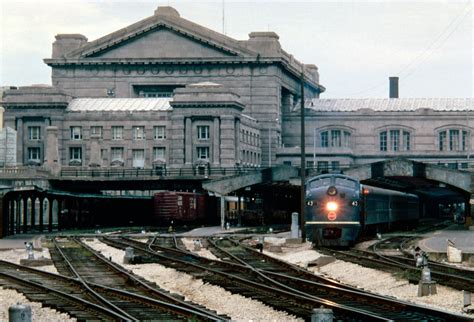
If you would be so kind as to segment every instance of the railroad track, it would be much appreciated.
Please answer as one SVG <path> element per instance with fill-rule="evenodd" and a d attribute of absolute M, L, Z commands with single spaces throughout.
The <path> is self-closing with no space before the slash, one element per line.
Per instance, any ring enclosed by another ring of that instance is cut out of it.
<path fill-rule="evenodd" d="M 421 268 L 416 268 L 416 261 L 411 252 L 407 249 L 406 244 L 414 239 L 411 237 L 395 237 L 382 241 L 380 241 L 371 246 L 372 252 L 382 259 L 393 263 L 402 269 L 411 269 L 415 268 L 421 275 Z M 461 268 L 433 261 L 428 261 L 428 265 L 433 279 L 437 280 L 438 283 L 455 288 L 459 290 L 464 290 L 474 292 L 474 271 Z M 400 250 L 401 254 L 399 255 L 389 254 L 391 253 L 390 248 L 394 245 Z M 389 250 L 387 255 L 387 249 Z"/>
<path fill-rule="evenodd" d="M 329 285 L 308 280 L 305 273 L 299 277 L 287 275 L 279 271 L 267 271 L 253 267 L 249 264 L 225 262 L 206 259 L 185 251 L 153 245 L 149 245 L 125 239 L 119 239 L 103 238 L 106 243 L 118 248 L 132 247 L 143 255 L 154 259 L 161 264 L 188 273 L 209 283 L 218 285 L 234 293 L 238 293 L 261 301 L 275 308 L 305 319 L 310 317 L 312 309 L 323 305 L 330 308 L 334 311 L 336 319 L 347 320 L 353 319 L 368 320 L 418 320 L 441 321 L 472 321 L 464 316 L 429 309 L 423 307 L 348 288 L 344 286 Z M 233 242 L 231 248 L 237 248 Z M 293 267 L 290 274 L 295 274 Z M 159 250 L 156 253 L 150 249 Z M 232 257 L 228 253 L 226 257 Z"/>
<path fill-rule="evenodd" d="M 97 302 L 96 298 L 89 293 L 78 280 L 72 278 L 46 272 L 0 260 L 0 286 L 7 288 L 13 289 L 25 295 L 29 300 L 42 303 L 43 305 L 57 310 L 66 313 L 79 320 L 125 320 L 127 317 L 113 310 L 107 308 Z"/>
<path fill-rule="evenodd" d="M 218 315 L 200 306 L 187 302 L 181 297 L 160 289 L 156 285 L 136 276 L 102 256 L 75 238 L 57 238 L 53 240 L 54 246 L 50 250 L 52 258 L 59 272 L 65 275 L 71 276 L 82 282 L 87 289 L 95 294 L 96 299 L 106 306 L 119 312 L 129 320 L 181 320 L 185 319 L 217 321 L 228 319 L 228 317 Z"/>
<path fill-rule="evenodd" d="M 380 269 L 393 273 L 400 273 L 412 283 L 418 283 L 421 277 L 421 268 L 416 268 L 416 262 L 414 258 L 407 257 L 408 251 L 404 250 L 404 246 L 408 240 L 412 240 L 412 237 L 402 237 L 398 236 L 392 238 L 380 241 L 371 246 L 371 250 L 357 250 L 353 249 L 344 251 L 326 248 L 320 248 L 319 250 L 327 254 L 334 256 L 339 259 L 351 262 L 371 268 Z M 432 279 L 438 283 L 444 285 L 460 290 L 464 290 L 474 292 L 474 271 L 460 268 L 432 261 L 429 261 L 428 267 L 430 268 Z"/>

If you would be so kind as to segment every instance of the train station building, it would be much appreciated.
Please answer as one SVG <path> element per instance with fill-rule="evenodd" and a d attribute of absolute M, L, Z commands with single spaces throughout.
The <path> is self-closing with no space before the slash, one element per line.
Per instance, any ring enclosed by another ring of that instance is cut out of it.
<path fill-rule="evenodd" d="M 397 80 L 392 79 L 392 93 L 387 99 L 326 99 L 319 97 L 326 90 L 319 80 L 318 68 L 312 64 L 303 64 L 281 47 L 278 35 L 273 32 L 250 32 L 247 40 L 236 40 L 187 20 L 171 7 L 158 7 L 153 15 L 91 42 L 81 34 L 58 34 L 52 45 L 52 56 L 43 60 L 52 70 L 52 86 L 21 87 L 4 90 L 2 101 L 5 130 L 16 133 L 15 156 L 11 158 L 17 165 L 37 167 L 59 176 L 62 172 L 96 169 L 151 169 L 162 175 L 174 171 L 190 171 L 207 176 L 216 171 L 283 166 L 300 166 L 300 119 L 301 83 L 304 83 L 306 167 L 315 171 L 336 170 L 396 158 L 401 158 L 444 166 L 453 169 L 471 170 L 472 137 L 474 128 L 474 102 L 473 98 L 457 99 L 419 99 L 399 98 Z"/>

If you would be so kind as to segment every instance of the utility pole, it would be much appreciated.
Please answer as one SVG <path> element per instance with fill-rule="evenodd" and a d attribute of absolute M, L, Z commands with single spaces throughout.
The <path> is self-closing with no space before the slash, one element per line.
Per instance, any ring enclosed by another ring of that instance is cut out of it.
<path fill-rule="evenodd" d="M 301 117 L 301 137 L 300 141 L 301 145 L 301 180 L 300 203 L 301 208 L 300 213 L 300 219 L 301 239 L 303 243 L 306 241 L 305 222 L 305 174 L 306 170 L 305 157 L 305 117 L 304 108 L 305 102 L 304 87 L 305 83 L 304 74 L 304 65 L 302 65 L 301 78 L 301 99 L 300 103 Z"/>

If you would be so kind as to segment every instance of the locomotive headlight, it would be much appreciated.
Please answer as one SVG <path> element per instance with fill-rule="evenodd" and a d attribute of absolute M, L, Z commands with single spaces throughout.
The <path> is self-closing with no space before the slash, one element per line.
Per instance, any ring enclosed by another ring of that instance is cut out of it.
<path fill-rule="evenodd" d="M 351 206 L 358 206 L 358 201 L 356 200 L 354 202 L 353 200 L 351 204 L 353 205 Z"/>
<path fill-rule="evenodd" d="M 334 202 L 331 201 L 326 204 L 326 209 L 329 211 L 333 212 L 337 210 L 338 208 L 338 204 L 335 202 Z"/>

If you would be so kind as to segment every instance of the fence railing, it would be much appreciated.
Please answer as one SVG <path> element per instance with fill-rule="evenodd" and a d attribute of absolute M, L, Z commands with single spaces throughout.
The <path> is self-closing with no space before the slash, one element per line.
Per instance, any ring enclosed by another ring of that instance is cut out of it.
<path fill-rule="evenodd" d="M 159 177 L 171 177 L 175 178 L 180 177 L 191 177 L 200 178 L 219 177 L 239 175 L 258 170 L 260 168 L 250 167 L 196 167 L 194 168 L 186 167 L 184 168 L 177 168 L 167 169 L 169 168 L 157 169 L 131 168 L 97 168 L 93 169 L 89 168 L 63 168 L 60 172 L 60 177 L 67 178 L 67 177 L 108 178 L 145 178 L 150 177 L 154 178 Z"/>
<path fill-rule="evenodd" d="M 50 172 L 42 168 L 36 167 L 27 167 L 19 166 L 17 167 L 6 167 L 0 168 L 0 178 L 41 178 L 50 177 Z"/>

